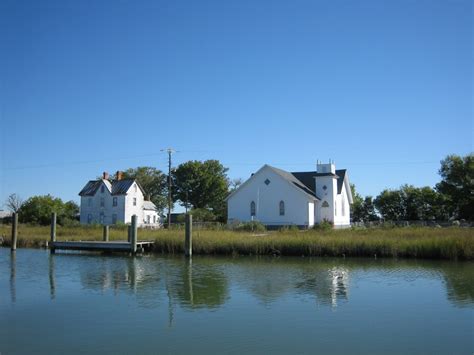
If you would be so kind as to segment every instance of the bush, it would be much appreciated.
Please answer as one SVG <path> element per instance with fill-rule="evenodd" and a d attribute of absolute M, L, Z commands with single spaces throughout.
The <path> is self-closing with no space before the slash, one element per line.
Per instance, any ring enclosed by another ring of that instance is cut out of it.
<path fill-rule="evenodd" d="M 262 232 L 266 231 L 266 227 L 261 222 L 255 221 L 250 221 L 252 222 L 247 222 L 241 223 L 235 226 L 234 229 L 236 231 L 245 231 L 258 232 Z"/>
<path fill-rule="evenodd" d="M 287 225 L 280 227 L 278 231 L 280 232 L 295 231 L 299 231 L 299 229 L 297 225 Z"/>
<path fill-rule="evenodd" d="M 331 230 L 333 229 L 333 225 L 332 222 L 325 220 L 324 219 L 321 223 L 314 225 L 313 229 L 317 230 L 326 231 Z"/>

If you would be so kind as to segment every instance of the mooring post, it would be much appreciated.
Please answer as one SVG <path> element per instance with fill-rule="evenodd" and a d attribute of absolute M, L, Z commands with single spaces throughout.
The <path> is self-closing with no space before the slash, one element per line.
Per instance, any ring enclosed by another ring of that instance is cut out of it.
<path fill-rule="evenodd" d="M 18 213 L 13 213 L 12 216 L 12 236 L 11 247 L 11 251 L 15 251 L 16 249 L 17 244 L 18 228 Z"/>
<path fill-rule="evenodd" d="M 185 224 L 185 256 L 187 257 L 191 257 L 192 255 L 192 215 L 188 213 L 187 215 L 186 213 Z"/>
<path fill-rule="evenodd" d="M 57 217 L 56 213 L 53 212 L 51 215 L 51 230 L 50 234 L 51 248 L 50 246 L 51 253 L 54 253 L 55 251 L 54 247 L 54 243 L 56 240 L 56 225 Z"/>
<path fill-rule="evenodd" d="M 130 241 L 131 247 L 131 251 L 134 255 L 136 253 L 137 249 L 137 215 L 133 215 L 132 217 L 131 224 L 131 243 Z"/>
<path fill-rule="evenodd" d="M 104 225 L 103 228 L 103 241 L 108 242 L 109 240 L 109 227 L 108 225 Z"/>
<path fill-rule="evenodd" d="M 132 226 L 130 225 L 128 225 L 127 232 L 128 233 L 127 236 L 127 240 L 130 244 L 131 240 L 131 234 Z"/>

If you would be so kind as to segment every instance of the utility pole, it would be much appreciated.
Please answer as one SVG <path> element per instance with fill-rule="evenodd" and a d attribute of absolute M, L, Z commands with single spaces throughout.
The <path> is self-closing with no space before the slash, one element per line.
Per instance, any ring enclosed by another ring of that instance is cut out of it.
<path fill-rule="evenodd" d="M 161 149 L 161 151 L 166 151 L 168 154 L 168 228 L 170 228 L 171 222 L 172 199 L 171 190 L 172 185 L 171 174 L 171 169 L 172 159 L 171 161 L 172 154 L 176 152 L 175 150 L 171 148 L 166 148 L 168 149 Z"/>

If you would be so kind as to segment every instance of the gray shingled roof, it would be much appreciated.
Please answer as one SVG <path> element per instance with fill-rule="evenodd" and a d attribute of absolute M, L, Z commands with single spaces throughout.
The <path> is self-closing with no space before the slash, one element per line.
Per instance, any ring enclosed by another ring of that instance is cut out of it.
<path fill-rule="evenodd" d="M 101 185 L 102 181 L 104 183 L 111 193 L 113 195 L 122 195 L 126 193 L 134 182 L 136 182 L 138 187 L 139 187 L 145 196 L 145 192 L 138 182 L 135 181 L 135 179 L 128 179 L 116 180 L 111 183 L 107 180 L 98 179 L 100 180 L 92 180 L 88 182 L 85 186 L 79 193 L 80 196 L 93 196 Z"/>
<path fill-rule="evenodd" d="M 304 192 L 312 198 L 317 198 L 314 191 L 314 186 L 312 189 L 307 186 L 303 183 L 291 173 L 285 171 L 271 166 L 268 167 L 278 174 L 286 180 L 293 184 Z"/>
<path fill-rule="evenodd" d="M 294 177 L 300 181 L 308 188 L 314 191 L 314 187 L 315 185 L 314 181 L 314 177 L 319 176 L 330 176 L 332 175 L 337 177 L 337 193 L 341 195 L 344 180 L 346 173 L 346 169 L 335 170 L 336 174 L 335 175 L 331 173 L 319 173 L 319 175 L 316 171 L 306 172 L 290 172 Z"/>

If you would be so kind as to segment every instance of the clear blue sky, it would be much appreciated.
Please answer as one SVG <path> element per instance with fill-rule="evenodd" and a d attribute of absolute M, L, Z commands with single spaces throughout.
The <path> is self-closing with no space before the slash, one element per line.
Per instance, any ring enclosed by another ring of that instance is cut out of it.
<path fill-rule="evenodd" d="M 1 0 L 0 10 L 0 205 L 10 193 L 18 193 L 25 199 L 33 195 L 50 193 L 65 200 L 79 200 L 77 194 L 86 182 L 102 172 L 147 165 L 166 170 L 166 155 L 159 150 L 170 146 L 180 151 L 174 155 L 174 165 L 189 160 L 218 159 L 227 167 L 231 178 L 245 178 L 266 163 L 291 171 L 315 170 L 316 160 L 334 159 L 338 168 L 347 168 L 351 180 L 363 195 L 375 195 L 385 188 L 396 188 L 405 183 L 433 186 L 438 180 L 439 160 L 452 153 L 463 155 L 473 151 L 473 12 L 471 0 L 342 0 L 134 1 Z"/>

